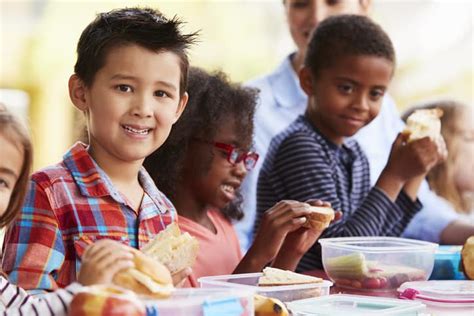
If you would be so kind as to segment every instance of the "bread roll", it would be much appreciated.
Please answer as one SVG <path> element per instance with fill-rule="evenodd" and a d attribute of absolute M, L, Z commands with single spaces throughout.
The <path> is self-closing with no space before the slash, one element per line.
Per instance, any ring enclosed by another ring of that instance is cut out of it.
<path fill-rule="evenodd" d="M 136 251 L 134 258 L 135 267 L 120 271 L 114 276 L 113 283 L 127 289 L 129 289 L 136 293 L 151 296 L 157 298 L 164 298 L 168 297 L 173 289 L 173 285 L 171 275 L 168 269 L 164 265 L 140 252 Z"/>
<path fill-rule="evenodd" d="M 334 220 L 335 214 L 334 210 L 329 207 L 321 207 L 311 206 L 311 213 L 307 217 L 307 222 L 303 226 L 314 229 L 319 231 L 324 229 L 328 227 L 331 221 Z"/>
<path fill-rule="evenodd" d="M 433 141 L 440 136 L 441 128 L 441 123 L 440 119 L 443 115 L 443 111 L 437 107 L 433 109 L 425 109 L 415 110 L 407 119 L 407 123 L 403 133 L 409 134 L 408 142 L 412 142 L 412 141 L 426 137 L 430 137 Z"/>
<path fill-rule="evenodd" d="M 143 247 L 142 251 L 154 259 L 159 261 L 165 265 L 169 270 L 173 274 L 186 268 L 194 265 L 199 248 L 198 241 L 187 232 L 182 233 L 176 223 L 169 224 L 166 229 L 155 236 L 155 238 Z"/>

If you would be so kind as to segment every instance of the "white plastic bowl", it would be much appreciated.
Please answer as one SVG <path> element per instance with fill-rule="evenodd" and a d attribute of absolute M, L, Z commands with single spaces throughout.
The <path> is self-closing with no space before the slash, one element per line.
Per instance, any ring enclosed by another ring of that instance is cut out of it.
<path fill-rule="evenodd" d="M 322 239 L 318 240 L 322 247 L 322 257 L 324 269 L 330 279 L 339 287 L 346 288 L 358 291 L 362 290 L 373 291 L 395 291 L 402 283 L 410 281 L 424 281 L 428 279 L 434 266 L 434 255 L 438 245 L 430 242 L 391 237 L 341 237 Z"/>

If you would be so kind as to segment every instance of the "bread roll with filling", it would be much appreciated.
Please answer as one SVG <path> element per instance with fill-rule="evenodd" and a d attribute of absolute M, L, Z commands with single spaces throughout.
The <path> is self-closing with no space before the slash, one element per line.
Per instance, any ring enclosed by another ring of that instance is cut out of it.
<path fill-rule="evenodd" d="M 425 109 L 415 110 L 407 119 L 407 123 L 403 133 L 409 134 L 408 142 L 412 142 L 412 141 L 426 137 L 430 137 L 432 140 L 436 140 L 441 134 L 441 123 L 440 119 L 443 115 L 443 111 L 437 107 L 433 109 Z"/>
<path fill-rule="evenodd" d="M 334 210 L 330 207 L 321 207 L 311 206 L 310 208 L 312 212 L 306 216 L 308 221 L 302 226 L 306 227 L 311 228 L 315 230 L 323 230 L 328 227 L 331 221 L 334 220 L 335 214 Z"/>
<path fill-rule="evenodd" d="M 169 297 L 173 287 L 172 278 L 169 270 L 164 265 L 140 252 L 135 252 L 134 261 L 135 267 L 120 271 L 113 277 L 113 283 L 126 289 L 131 290 L 136 293 L 151 296 L 157 298 L 164 298 Z"/>

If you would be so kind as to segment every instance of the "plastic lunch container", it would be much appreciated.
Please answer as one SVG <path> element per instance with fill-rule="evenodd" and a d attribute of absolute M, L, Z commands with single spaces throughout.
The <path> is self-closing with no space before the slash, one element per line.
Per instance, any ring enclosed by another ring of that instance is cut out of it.
<path fill-rule="evenodd" d="M 374 315 L 392 315 L 415 316 L 424 314 L 426 308 L 424 304 L 416 301 L 406 301 L 397 299 L 341 294 L 327 296 L 316 298 L 300 300 L 287 303 L 287 307 L 291 311 L 293 316 L 314 315 L 322 316 L 329 315 L 359 316 Z"/>
<path fill-rule="evenodd" d="M 242 289 L 254 291 L 255 293 L 269 297 L 276 298 L 284 302 L 287 302 L 299 299 L 329 295 L 329 289 L 332 284 L 331 282 L 325 280 L 319 283 L 294 285 L 274 286 L 258 286 L 258 280 L 264 273 L 249 273 L 247 274 L 241 274 L 214 276 L 202 277 L 197 280 L 199 281 L 201 288 L 213 288 L 217 287 L 222 288 Z"/>
<path fill-rule="evenodd" d="M 443 246 L 439 246 L 439 247 L 435 254 L 435 259 L 433 271 L 430 277 L 430 280 L 464 280 L 466 279 L 462 271 L 460 262 L 461 260 L 461 252 L 462 246 L 452 246 L 447 245 Z"/>
<path fill-rule="evenodd" d="M 203 316 L 214 315 L 237 316 L 253 316 L 254 312 L 253 291 L 244 289 L 235 289 L 231 291 L 220 289 L 212 289 L 190 288 L 188 289 L 175 289 L 169 299 L 159 300 L 141 300 L 146 307 L 147 315 L 172 316 Z"/>
<path fill-rule="evenodd" d="M 322 246 L 322 257 L 324 269 L 329 278 L 339 287 L 360 291 L 395 291 L 402 283 L 410 281 L 422 281 L 427 280 L 432 271 L 434 263 L 434 253 L 439 245 L 433 243 L 408 239 L 391 237 L 345 237 L 341 238 L 334 238 L 320 239 L 319 241 Z"/>
<path fill-rule="evenodd" d="M 474 281 L 467 281 L 455 280 L 453 281 L 433 281 L 411 282 L 404 283 L 398 290 L 400 298 L 420 301 L 426 305 L 428 311 L 436 315 L 474 315 Z"/>

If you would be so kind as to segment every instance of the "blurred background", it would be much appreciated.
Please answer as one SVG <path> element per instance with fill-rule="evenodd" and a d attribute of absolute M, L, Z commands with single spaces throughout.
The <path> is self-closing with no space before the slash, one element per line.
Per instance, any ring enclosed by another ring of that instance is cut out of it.
<path fill-rule="evenodd" d="M 191 64 L 209 69 L 221 69 L 228 73 L 233 80 L 241 82 L 271 72 L 294 47 L 287 29 L 281 0 L 238 1 L 234 0 L 136 1 L 0 0 L 0 100 L 22 116 L 30 126 L 35 148 L 34 170 L 59 161 L 66 150 L 77 138 L 81 115 L 73 107 L 68 96 L 67 82 L 74 69 L 76 44 L 81 32 L 97 13 L 125 6 L 149 6 L 160 9 L 168 18 L 175 15 L 187 22 L 183 30 L 190 32 L 201 30 L 200 43 L 190 51 Z M 452 98 L 472 105 L 474 101 L 473 62 L 473 0 L 373 0 L 372 16 L 391 36 L 397 52 L 397 70 L 390 92 L 396 101 L 400 111 L 419 102 L 440 98 Z"/>

